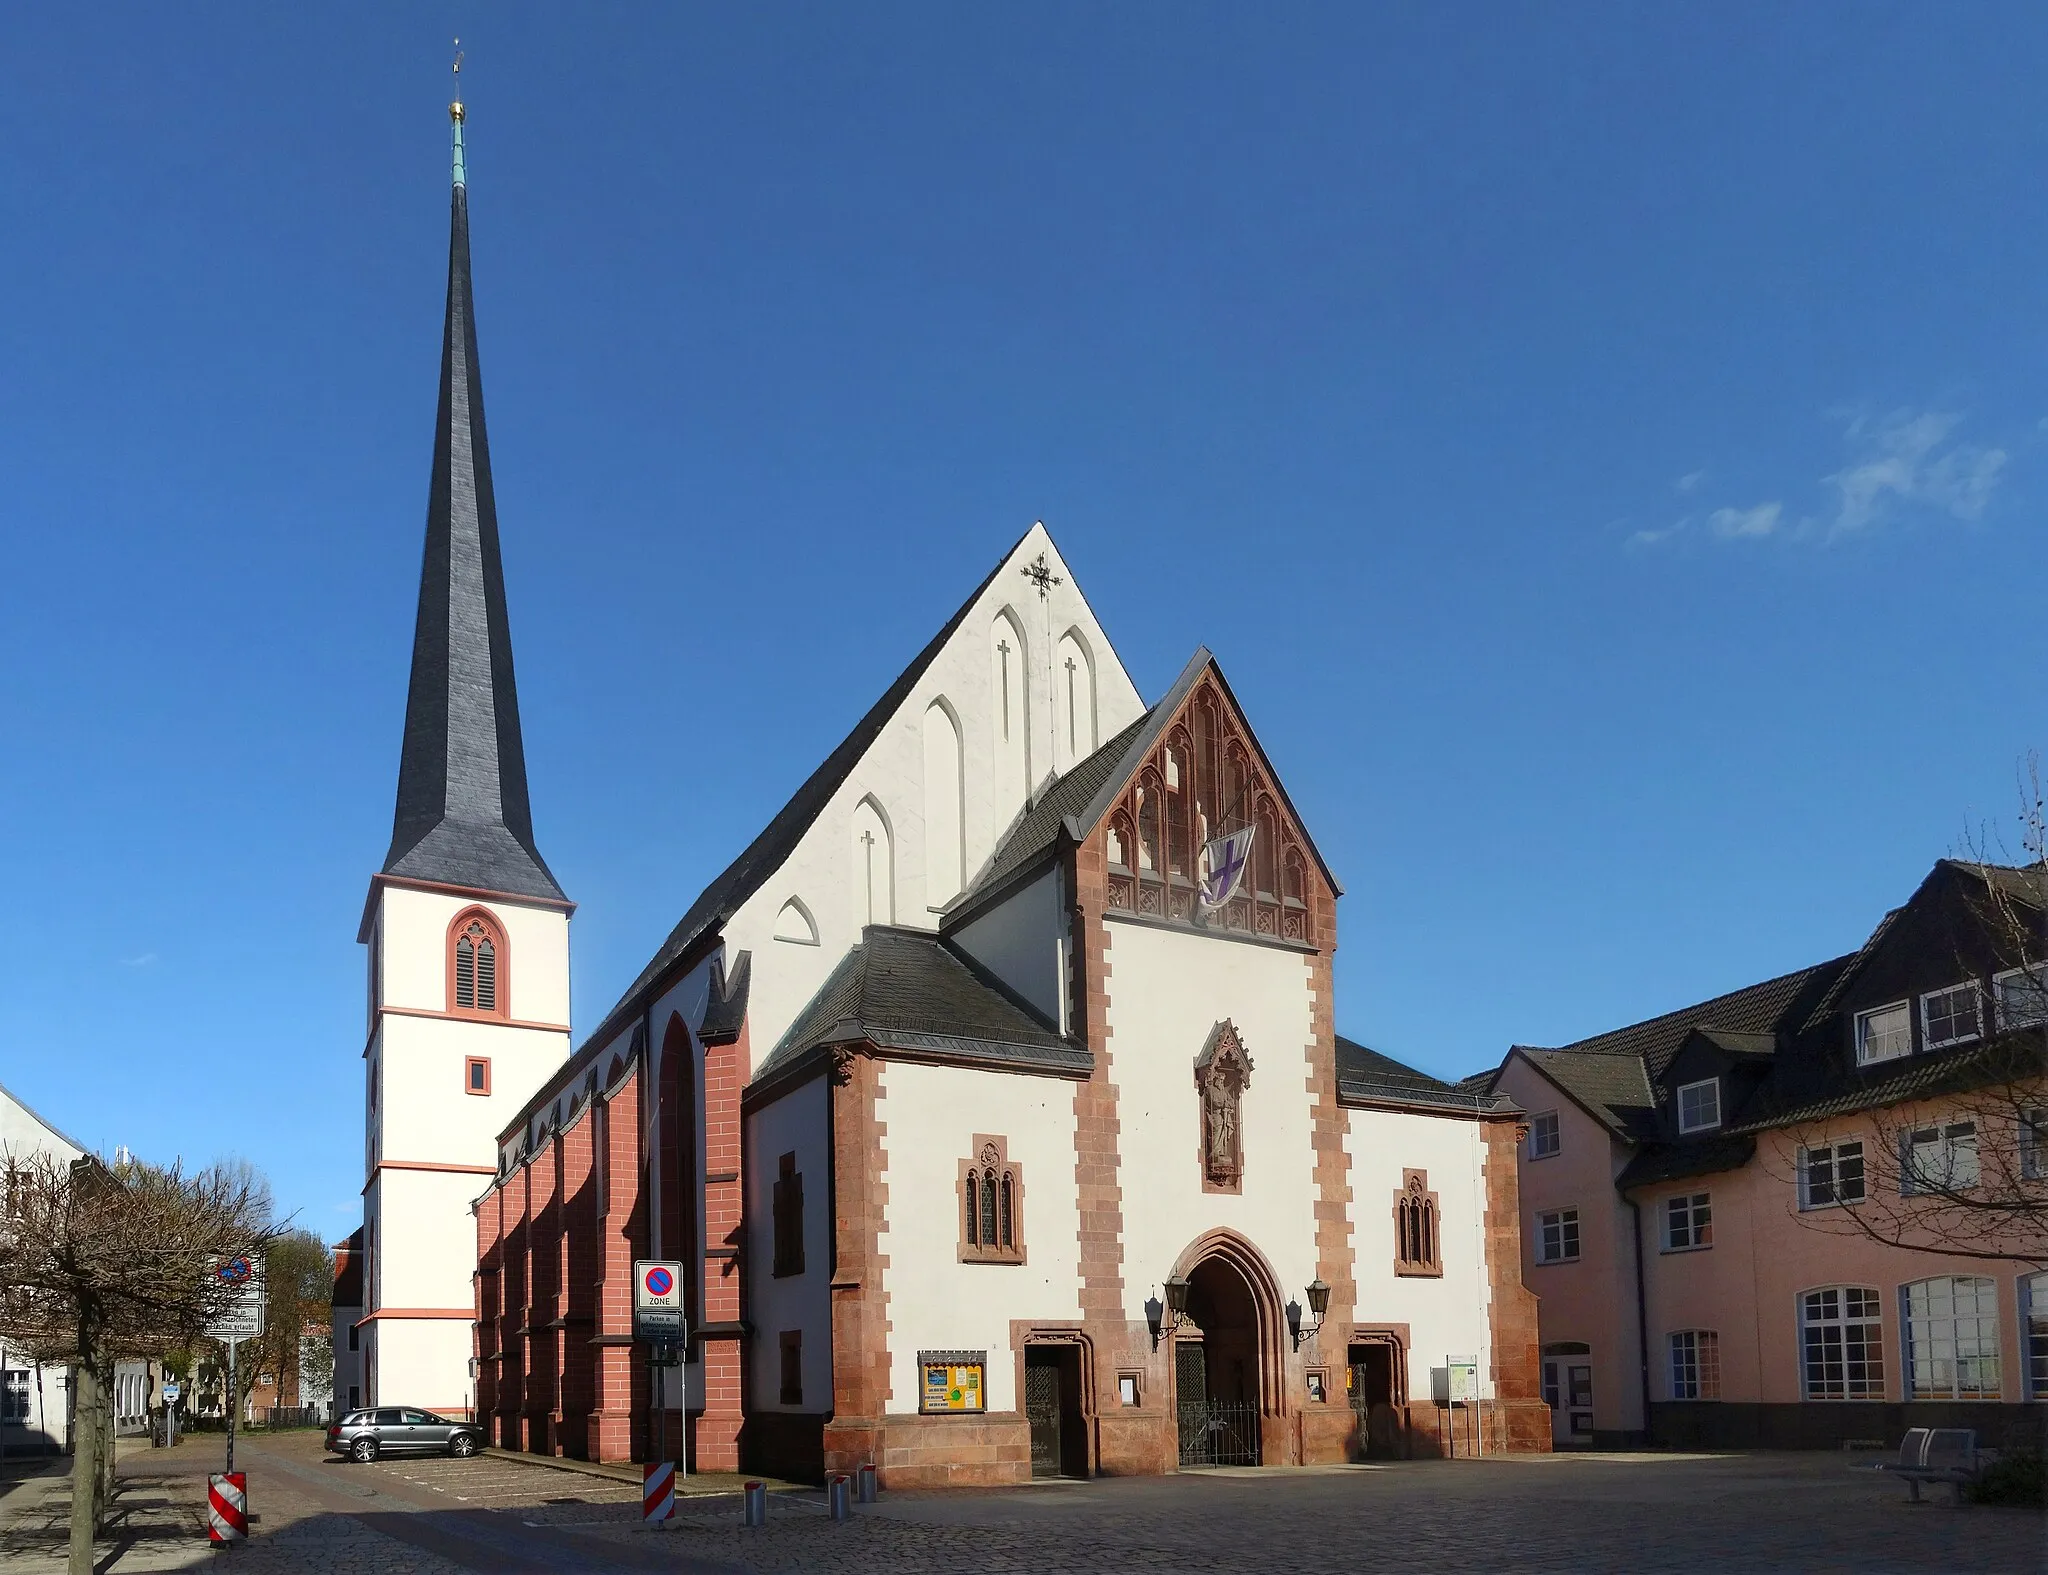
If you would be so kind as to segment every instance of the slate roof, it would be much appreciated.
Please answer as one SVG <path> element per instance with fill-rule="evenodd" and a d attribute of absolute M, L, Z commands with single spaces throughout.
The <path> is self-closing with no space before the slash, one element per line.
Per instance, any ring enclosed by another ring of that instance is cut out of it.
<path fill-rule="evenodd" d="M 970 906 L 975 897 L 999 888 L 1010 876 L 1037 863 L 1058 846 L 1063 826 L 1077 841 L 1093 822 L 1085 819 L 1088 808 L 1108 781 L 1120 784 L 1130 772 L 1118 772 L 1136 739 L 1148 732 L 1151 720 L 1161 707 L 1155 706 L 1057 779 L 1019 821 L 967 893 L 950 906 L 957 910 Z"/>
<path fill-rule="evenodd" d="M 1468 1088 L 1469 1079 L 1454 1085 L 1399 1062 L 1341 1034 L 1337 1038 L 1337 1070 L 1339 1099 L 1398 1104 L 1466 1112 L 1489 1109 L 1512 1109 L 1511 1102 L 1487 1089 Z"/>
<path fill-rule="evenodd" d="M 1647 1020 L 1558 1047 L 1560 1051 L 1574 1054 L 1616 1055 L 1641 1059 L 1651 1080 L 1660 1079 L 1689 1034 L 1696 1027 L 1769 1035 L 1783 1025 L 1789 1009 L 1810 995 L 1825 990 L 1851 958 L 1845 957 L 1754 984 Z"/>
<path fill-rule="evenodd" d="M 1086 1076 L 1095 1064 L 1089 1051 L 1064 1037 L 995 979 L 936 936 L 922 931 L 872 925 L 816 992 L 754 1075 L 759 1084 L 824 1045 L 868 1041 L 884 1049 Z"/>
<path fill-rule="evenodd" d="M 512 895 L 566 901 L 534 842 L 484 413 L 472 296 L 466 186 L 452 186 L 449 271 L 438 409 L 421 581 L 392 837 L 382 873 Z"/>
<path fill-rule="evenodd" d="M 1554 1050 L 1517 1046 L 1509 1055 L 1521 1054 L 1618 1136 L 1637 1148 L 1616 1183 L 1624 1190 L 1652 1182 L 1729 1170 L 1748 1162 L 1758 1132 L 2024 1075 L 2042 1065 L 2037 1033 L 2033 1029 L 2004 1034 L 1965 1050 L 1925 1052 L 1869 1068 L 1855 1066 L 1842 1020 L 1843 1003 L 1857 975 L 1946 869 L 1959 870 L 2032 907 L 2042 903 L 2044 884 L 2040 870 L 1942 860 L 1907 903 L 1886 913 L 1857 952 Z M 1674 1057 L 1695 1034 L 1745 1073 L 1723 1087 L 1725 1125 L 1709 1133 L 1679 1136 L 1668 1118 L 1668 1073 Z"/>
<path fill-rule="evenodd" d="M 1647 1140 L 1656 1134 L 1655 1097 L 1641 1057 L 1621 1052 L 1559 1050 L 1515 1046 L 1510 1053 L 1524 1056 L 1614 1134 L 1634 1140 Z"/>
<path fill-rule="evenodd" d="M 940 630 L 739 856 L 701 892 L 645 967 L 620 998 L 591 1037 L 598 1040 L 614 1032 L 639 994 L 704 936 L 725 923 L 787 859 L 991 583 L 1030 532 L 1026 531 L 1004 554 Z"/>
<path fill-rule="evenodd" d="M 697 1036 L 703 1044 L 726 1044 L 736 1040 L 744 1025 L 750 993 L 751 977 L 751 950 L 740 950 L 724 980 L 722 990 L 712 992 Z"/>

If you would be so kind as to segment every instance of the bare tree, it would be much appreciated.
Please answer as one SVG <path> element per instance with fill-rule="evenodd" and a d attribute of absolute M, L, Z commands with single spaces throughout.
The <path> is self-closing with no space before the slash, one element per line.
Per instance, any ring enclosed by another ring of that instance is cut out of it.
<path fill-rule="evenodd" d="M 112 1468 L 110 1386 L 117 1357 L 158 1355 L 199 1338 L 205 1325 L 226 1311 L 237 1292 L 214 1272 L 223 1260 L 259 1253 L 274 1236 L 267 1189 L 247 1167 L 214 1167 L 187 1174 L 180 1165 L 158 1167 L 127 1161 L 114 1169 L 91 1157 L 69 1163 L 46 1153 L 7 1163 L 9 1207 L 0 1229 L 0 1333 L 46 1360 L 70 1362 L 77 1372 L 70 1566 L 73 1575 L 90 1575 L 94 1537 L 101 1527 Z"/>
<path fill-rule="evenodd" d="M 1955 941 L 1958 976 L 1976 986 L 1977 1042 L 1972 1048 L 1943 1052 L 1938 1066 L 1905 1063 L 1875 1072 L 1866 1092 L 1860 1197 L 1833 1174 L 1823 1180 L 1839 1207 L 1800 1213 L 1801 1224 L 1826 1233 L 1861 1235 L 1882 1244 L 1963 1259 L 2048 1264 L 2048 943 L 2048 814 L 2038 754 L 2020 767 L 2022 857 L 2017 861 L 1984 832 L 1967 838 L 1956 862 L 1969 877 L 1964 904 L 1969 934 Z M 1806 1150 L 1830 1148 L 1842 1139 L 1832 1123 L 1817 1123 L 1787 1131 L 1788 1142 Z"/>

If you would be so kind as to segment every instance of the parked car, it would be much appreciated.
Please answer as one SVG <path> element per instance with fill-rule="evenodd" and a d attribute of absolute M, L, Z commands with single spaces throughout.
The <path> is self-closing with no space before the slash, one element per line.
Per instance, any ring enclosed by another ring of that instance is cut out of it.
<path fill-rule="evenodd" d="M 475 1455 L 483 1445 L 484 1435 L 481 1424 L 455 1421 L 416 1408 L 380 1407 L 351 1411 L 327 1428 L 325 1448 L 360 1463 L 370 1463 L 385 1453 L 445 1453 L 461 1459 Z"/>

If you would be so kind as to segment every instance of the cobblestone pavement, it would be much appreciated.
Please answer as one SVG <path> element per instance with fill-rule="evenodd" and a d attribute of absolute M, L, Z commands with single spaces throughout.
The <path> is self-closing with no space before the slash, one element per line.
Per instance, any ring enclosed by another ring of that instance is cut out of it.
<path fill-rule="evenodd" d="M 818 1492 L 773 1495 L 767 1528 L 742 1530 L 734 1497 L 685 1499 L 667 1529 L 640 1527 L 636 1484 L 506 1458 L 390 1460 L 365 1468 L 324 1460 L 316 1437 L 267 1439 L 245 1446 L 256 1527 L 232 1564 L 247 1575 L 443 1575 L 626 1570 L 901 1575 L 1056 1575 L 1068 1571 L 1203 1572 L 1273 1570 L 1292 1575 L 1353 1575 L 1362 1568 L 1422 1572 L 1554 1571 L 1681 1575 L 1723 1571 L 1874 1575 L 1927 1571 L 2040 1572 L 2048 1569 L 2048 1522 L 2029 1512 L 1907 1503 L 1903 1487 L 1833 1455 L 1551 1457 L 1058 1483 L 997 1492 L 891 1493 L 844 1525 L 830 1523 Z M 204 1473 L 218 1462 L 218 1442 L 129 1455 L 115 1539 L 101 1545 L 101 1571 L 186 1570 L 212 1561 L 203 1539 Z M 0 1484 L 0 1575 L 52 1575 L 61 1569 L 69 1484 L 56 1477 Z"/>

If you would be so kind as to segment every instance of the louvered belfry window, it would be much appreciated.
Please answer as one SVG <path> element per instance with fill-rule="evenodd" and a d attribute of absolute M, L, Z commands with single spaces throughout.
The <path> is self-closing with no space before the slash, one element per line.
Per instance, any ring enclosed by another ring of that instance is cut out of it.
<path fill-rule="evenodd" d="M 499 1014 L 502 994 L 501 964 L 502 942 L 490 925 L 481 916 L 474 916 L 459 927 L 454 943 L 453 966 L 453 1004 L 455 1010 Z"/>

